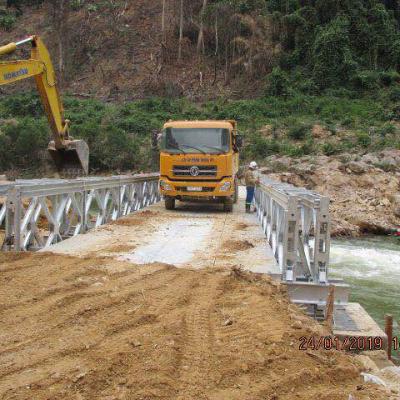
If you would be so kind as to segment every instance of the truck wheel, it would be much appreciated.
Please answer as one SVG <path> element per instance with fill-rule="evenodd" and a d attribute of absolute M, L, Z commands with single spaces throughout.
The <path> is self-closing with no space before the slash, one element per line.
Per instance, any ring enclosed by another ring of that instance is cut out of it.
<path fill-rule="evenodd" d="M 225 212 L 232 212 L 233 210 L 233 199 L 229 198 L 224 199 L 223 210 Z"/>
<path fill-rule="evenodd" d="M 175 198 L 171 197 L 166 197 L 165 200 L 165 208 L 168 210 L 174 210 L 175 208 Z"/>
<path fill-rule="evenodd" d="M 234 188 L 234 192 L 233 203 L 236 204 L 237 204 L 239 195 L 239 187 L 238 180 L 236 177 L 234 184 L 235 185 Z"/>

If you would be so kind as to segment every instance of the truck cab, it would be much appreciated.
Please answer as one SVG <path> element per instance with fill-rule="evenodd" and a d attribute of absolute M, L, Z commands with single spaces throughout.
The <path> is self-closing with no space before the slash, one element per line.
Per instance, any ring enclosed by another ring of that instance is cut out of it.
<path fill-rule="evenodd" d="M 228 120 L 226 121 L 169 121 L 164 125 L 160 145 L 160 191 L 164 198 L 166 209 L 174 209 L 176 200 L 183 201 L 204 201 L 222 203 L 225 211 L 232 211 L 233 205 L 237 200 L 238 192 L 239 150 L 241 146 L 241 139 L 237 131 L 237 125 L 235 121 Z"/>

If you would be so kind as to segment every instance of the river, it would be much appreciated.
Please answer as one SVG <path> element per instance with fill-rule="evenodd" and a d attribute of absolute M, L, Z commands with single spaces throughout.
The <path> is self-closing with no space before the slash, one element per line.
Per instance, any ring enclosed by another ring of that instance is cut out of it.
<path fill-rule="evenodd" d="M 351 301 L 360 303 L 375 320 L 384 328 L 384 313 L 389 313 L 394 316 L 395 324 L 395 331 L 399 333 L 400 307 L 400 238 L 390 237 L 374 237 L 365 239 L 333 240 L 331 246 L 331 276 L 341 278 L 352 286 L 351 294 Z"/>

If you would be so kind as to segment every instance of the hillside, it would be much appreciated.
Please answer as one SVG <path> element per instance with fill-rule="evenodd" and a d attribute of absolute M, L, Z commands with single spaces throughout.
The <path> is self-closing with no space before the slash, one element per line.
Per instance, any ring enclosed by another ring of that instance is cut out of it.
<path fill-rule="evenodd" d="M 66 17 L 65 27 L 60 28 L 52 6 L 46 3 L 36 6 L 23 6 L 23 12 L 9 29 L 1 33 L 2 44 L 33 34 L 38 34 L 42 36 L 54 57 L 54 62 L 59 74 L 63 76 L 62 85 L 65 90 L 73 95 L 96 98 L 107 101 L 128 100 L 152 96 L 179 97 L 183 95 L 193 98 L 206 97 L 215 97 L 216 93 L 230 94 L 238 84 L 231 82 L 232 88 L 226 86 L 222 70 L 215 71 L 213 59 L 205 57 L 200 65 L 193 53 L 193 46 L 186 39 L 183 52 L 185 58 L 178 62 L 176 51 L 176 39 L 172 36 L 169 48 L 163 51 L 161 25 L 162 2 L 138 0 L 133 2 L 111 1 L 101 3 L 94 1 L 81 1 L 76 7 L 69 10 Z M 170 22 L 174 7 L 171 1 L 167 10 Z M 21 85 L 17 88 L 7 88 L 6 92 L 21 90 Z M 58 29 L 62 30 L 60 39 Z"/>
<path fill-rule="evenodd" d="M 50 47 L 63 87 L 71 93 L 108 100 L 122 99 L 127 100 L 151 96 L 177 97 L 184 95 L 192 99 L 208 99 L 220 96 L 237 97 L 252 97 L 262 94 L 266 90 L 277 95 L 289 94 L 291 89 L 310 94 L 341 87 L 351 90 L 368 90 L 390 85 L 399 79 L 397 72 L 400 62 L 400 36 L 399 29 L 400 7 L 396 1 L 282 0 L 139 0 L 131 1 L 109 0 L 101 2 L 89 0 L 76 0 L 72 1 L 8 0 L 9 7 L 2 11 L 0 17 L 1 43 L 33 34 L 41 34 Z M 267 82 L 272 71 L 272 81 Z"/>

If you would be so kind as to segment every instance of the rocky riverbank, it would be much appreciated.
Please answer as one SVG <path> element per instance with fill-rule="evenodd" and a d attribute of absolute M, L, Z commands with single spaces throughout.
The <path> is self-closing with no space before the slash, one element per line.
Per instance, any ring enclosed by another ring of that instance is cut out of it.
<path fill-rule="evenodd" d="M 363 155 L 349 154 L 343 154 L 335 156 L 306 156 L 296 159 L 285 157 L 270 156 L 260 172 L 278 180 L 307 188 L 329 196 L 331 200 L 332 236 L 349 236 L 356 237 L 365 234 L 384 234 L 400 225 L 400 150 L 387 150 Z"/>

